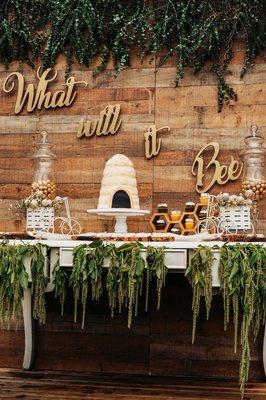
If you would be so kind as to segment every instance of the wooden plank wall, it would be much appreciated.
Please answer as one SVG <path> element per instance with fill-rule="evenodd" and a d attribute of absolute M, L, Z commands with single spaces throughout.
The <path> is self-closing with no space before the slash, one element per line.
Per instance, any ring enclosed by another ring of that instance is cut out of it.
<path fill-rule="evenodd" d="M 73 74 L 80 80 L 84 79 L 90 82 L 88 88 L 80 88 L 75 102 L 70 108 L 35 112 L 29 114 L 23 111 L 20 116 L 14 116 L 14 96 L 10 97 L 0 91 L 0 224 L 0 230 L 24 230 L 24 223 L 6 210 L 10 203 L 28 194 L 33 173 L 31 157 L 37 140 L 36 131 L 47 130 L 57 156 L 56 177 L 60 194 L 69 196 L 72 214 L 80 219 L 84 230 L 105 230 L 104 221 L 87 215 L 85 209 L 96 206 L 105 161 L 115 153 L 123 153 L 132 159 L 136 169 L 142 208 L 155 208 L 158 202 L 167 202 L 170 207 L 181 208 L 183 203 L 190 199 L 196 200 L 195 181 L 190 172 L 192 160 L 201 147 L 216 139 L 221 145 L 221 160 L 228 160 L 231 154 L 238 158 L 249 125 L 256 123 L 265 134 L 266 118 L 265 100 L 266 66 L 259 58 L 253 70 L 240 81 L 239 73 L 244 56 L 242 43 L 235 48 L 235 55 L 226 78 L 238 93 L 239 100 L 236 104 L 232 103 L 218 115 L 215 79 L 207 70 L 196 76 L 188 72 L 177 89 L 173 87 L 175 73 L 174 60 L 169 60 L 165 66 L 155 72 L 155 61 L 141 63 L 134 56 L 130 67 L 114 79 L 112 66 L 96 78 L 92 79 L 92 70 L 84 70 L 74 65 Z M 205 323 L 203 310 L 200 318 L 198 336 L 195 346 L 191 346 L 191 291 L 186 280 L 179 275 L 174 275 L 168 279 L 161 310 L 156 312 L 153 298 L 150 313 L 141 312 L 130 333 L 126 327 L 126 315 L 111 321 L 106 300 L 89 306 L 86 328 L 83 333 L 79 325 L 73 324 L 73 300 L 69 300 L 66 309 L 66 314 L 62 319 L 52 294 L 48 296 L 48 324 L 37 330 L 35 369 L 118 372 L 189 376 L 208 376 L 238 379 L 239 354 L 233 355 L 232 325 L 227 333 L 223 332 L 221 297 L 216 297 L 210 321 Z M 116 136 L 85 139 L 76 139 L 76 133 L 80 117 L 96 118 L 105 105 L 121 103 L 123 124 Z M 21 367 L 24 340 L 22 327 L 17 330 L 0 330 L 0 367 Z M 162 151 L 156 159 L 145 160 L 143 135 L 148 126 L 155 123 L 158 127 L 169 124 L 171 131 L 163 134 Z M 252 348 L 251 379 L 263 379 L 262 354 L 262 334 Z M 132 230 L 149 230 L 147 219 L 134 219 L 129 223 Z M 53 89 L 60 88 L 64 74 L 64 60 L 58 59 L 59 79 Z M 18 65 L 12 65 L 8 72 L 1 66 L 0 73 L 0 88 L 9 72 L 18 70 Z M 240 182 L 227 184 L 223 189 L 229 192 L 239 192 Z M 23 66 L 28 82 L 36 82 L 35 72 Z M 262 209 L 260 226 L 265 229 L 266 214 Z M 221 189 L 216 186 L 215 193 Z M 107 228 L 112 229 L 109 221 Z"/>
<path fill-rule="evenodd" d="M 158 202 L 167 202 L 170 208 L 182 208 L 185 201 L 198 199 L 195 189 L 195 178 L 191 173 L 191 164 L 198 151 L 210 141 L 219 141 L 221 150 L 220 160 L 227 162 L 232 154 L 237 159 L 250 125 L 257 124 L 263 134 L 266 126 L 265 91 L 265 65 L 259 58 L 253 70 L 240 81 L 239 74 L 244 57 L 242 42 L 235 48 L 235 56 L 225 80 L 236 90 L 239 99 L 236 103 L 232 102 L 218 115 L 217 110 L 217 91 L 215 77 L 206 70 L 196 76 L 191 72 L 186 73 L 178 88 L 174 88 L 175 60 L 171 59 L 157 71 L 155 67 L 159 60 L 140 62 L 136 56 L 132 58 L 131 67 L 115 78 L 110 64 L 108 70 L 100 74 L 95 80 L 92 76 L 92 69 L 86 71 L 74 64 L 73 75 L 79 80 L 85 80 L 89 82 L 88 88 L 80 87 L 75 101 L 71 107 L 62 109 L 34 111 L 30 114 L 24 111 L 18 116 L 14 116 L 15 95 L 8 95 L 0 91 L 0 196 L 0 230 L 24 230 L 24 222 L 13 214 L 6 212 L 10 203 L 29 194 L 29 188 L 33 175 L 33 167 L 31 157 L 38 139 L 36 133 L 44 129 L 48 131 L 50 140 L 54 146 L 54 151 L 58 157 L 55 176 L 59 194 L 70 197 L 72 215 L 80 219 L 84 231 L 102 231 L 106 228 L 106 221 L 97 217 L 87 216 L 86 208 L 96 208 L 104 165 L 107 159 L 116 153 L 122 153 L 131 158 L 135 165 L 142 208 L 155 209 Z M 106 105 L 121 103 L 122 127 L 115 136 L 97 137 L 77 139 L 76 134 L 80 119 L 87 116 L 89 120 L 95 119 Z M 161 134 L 163 141 L 162 150 L 157 158 L 148 161 L 144 156 L 144 133 L 150 125 L 155 123 L 157 127 L 167 125 L 171 128 L 171 132 Z M 0 73 L 0 87 L 10 71 L 19 69 L 24 72 L 27 82 L 36 82 L 36 76 L 34 71 L 25 66 L 12 65 L 8 72 L 1 66 Z M 148 218 L 131 219 L 130 229 L 134 231 L 149 231 Z M 216 193 L 221 190 L 236 193 L 240 191 L 240 179 L 223 187 L 215 186 L 212 192 Z M 65 63 L 63 59 L 59 59 L 57 66 L 59 73 L 57 81 L 53 85 L 53 91 L 62 87 Z M 265 212 L 260 213 L 260 229 L 265 227 Z M 109 221 L 107 226 L 110 230 L 113 222 Z"/>

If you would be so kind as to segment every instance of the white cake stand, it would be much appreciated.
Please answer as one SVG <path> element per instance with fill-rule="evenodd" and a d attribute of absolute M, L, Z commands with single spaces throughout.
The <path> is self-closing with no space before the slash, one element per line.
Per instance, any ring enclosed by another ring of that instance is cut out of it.
<path fill-rule="evenodd" d="M 115 231 L 113 232 L 117 233 L 124 234 L 128 232 L 127 229 L 127 217 L 140 216 L 150 214 L 150 211 L 146 210 L 141 210 L 125 208 L 108 208 L 104 209 L 90 209 L 86 211 L 91 214 L 95 214 L 101 216 L 111 216 L 116 218 Z"/>

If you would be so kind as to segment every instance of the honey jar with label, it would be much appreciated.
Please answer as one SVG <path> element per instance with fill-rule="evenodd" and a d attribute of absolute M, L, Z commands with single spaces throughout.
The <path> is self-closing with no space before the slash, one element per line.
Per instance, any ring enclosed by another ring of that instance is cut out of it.
<path fill-rule="evenodd" d="M 193 230 L 195 226 L 195 222 L 193 218 L 186 218 L 185 221 L 185 229 L 188 230 Z"/>
<path fill-rule="evenodd" d="M 181 216 L 181 211 L 179 210 L 173 210 L 171 213 L 171 221 L 179 221 Z"/>
<path fill-rule="evenodd" d="M 203 205 L 208 205 L 210 196 L 206 193 L 202 193 L 200 197 L 200 203 Z"/>

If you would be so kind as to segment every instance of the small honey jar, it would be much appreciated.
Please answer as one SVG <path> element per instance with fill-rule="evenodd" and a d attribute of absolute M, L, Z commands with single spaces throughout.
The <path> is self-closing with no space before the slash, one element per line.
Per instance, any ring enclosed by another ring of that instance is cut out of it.
<path fill-rule="evenodd" d="M 193 229 L 195 226 L 195 222 L 193 218 L 186 218 L 185 223 L 185 229 L 188 230 L 193 230 Z"/>
<path fill-rule="evenodd" d="M 200 203 L 203 205 L 208 205 L 209 201 L 209 197 L 211 197 L 206 193 L 202 193 L 200 197 Z"/>
<path fill-rule="evenodd" d="M 181 216 L 181 211 L 179 210 L 173 210 L 171 213 L 171 221 L 179 221 L 179 220 Z"/>

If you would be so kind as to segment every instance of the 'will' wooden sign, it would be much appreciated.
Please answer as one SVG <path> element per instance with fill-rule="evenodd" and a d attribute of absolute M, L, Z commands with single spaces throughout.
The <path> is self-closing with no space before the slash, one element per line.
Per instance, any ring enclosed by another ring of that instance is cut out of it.
<path fill-rule="evenodd" d="M 224 185 L 229 181 L 233 181 L 238 179 L 242 172 L 243 168 L 243 163 L 236 160 L 231 155 L 231 159 L 229 165 L 222 165 L 218 160 L 219 150 L 219 143 L 215 142 L 210 142 L 204 147 L 200 150 L 195 159 L 193 163 L 192 170 L 192 174 L 197 177 L 196 186 L 196 191 L 199 193 L 203 193 L 209 191 L 212 186 L 216 183 L 220 185 Z M 205 162 L 206 152 L 211 150 L 211 158 L 209 162 Z M 208 173 L 208 179 L 206 176 Z"/>
<path fill-rule="evenodd" d="M 99 136 L 105 136 L 109 134 L 114 134 L 118 131 L 120 127 L 122 122 L 120 118 L 120 104 L 114 105 L 109 105 L 105 107 L 105 109 L 100 112 L 99 118 L 93 121 L 86 121 L 82 118 L 79 124 L 78 128 L 77 137 L 80 138 L 84 136 L 86 137 L 90 137 L 94 135 Z"/>

